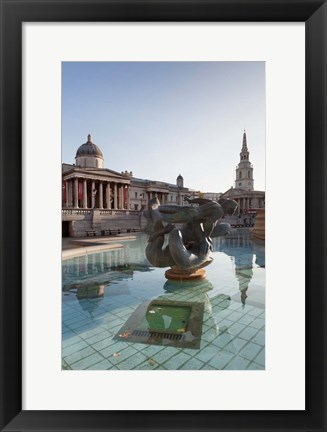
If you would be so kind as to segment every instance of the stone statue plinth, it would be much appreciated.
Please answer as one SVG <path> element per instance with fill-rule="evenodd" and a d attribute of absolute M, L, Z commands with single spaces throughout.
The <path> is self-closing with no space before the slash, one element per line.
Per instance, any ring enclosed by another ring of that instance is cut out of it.
<path fill-rule="evenodd" d="M 206 277 L 206 272 L 203 268 L 189 272 L 185 272 L 185 270 L 174 268 L 169 268 L 165 273 L 165 277 L 170 280 L 186 281 L 202 279 Z"/>

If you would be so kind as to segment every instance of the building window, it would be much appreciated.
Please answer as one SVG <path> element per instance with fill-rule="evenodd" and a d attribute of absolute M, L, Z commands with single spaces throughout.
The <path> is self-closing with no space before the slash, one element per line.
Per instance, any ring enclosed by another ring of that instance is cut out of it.
<path fill-rule="evenodd" d="M 135 198 L 137 198 L 138 193 L 136 191 L 135 194 Z"/>
<path fill-rule="evenodd" d="M 138 204 L 134 204 L 134 209 L 137 210 L 138 210 Z"/>
<path fill-rule="evenodd" d="M 241 180 L 242 176 L 242 172 L 239 172 L 239 177 Z"/>
<path fill-rule="evenodd" d="M 243 183 L 239 182 L 239 186 L 243 185 L 241 184 Z"/>

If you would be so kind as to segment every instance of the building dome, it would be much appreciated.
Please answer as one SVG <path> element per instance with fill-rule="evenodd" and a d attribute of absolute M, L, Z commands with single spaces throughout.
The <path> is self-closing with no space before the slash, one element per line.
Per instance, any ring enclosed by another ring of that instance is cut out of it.
<path fill-rule="evenodd" d="M 103 168 L 104 157 L 102 152 L 98 146 L 92 142 L 90 133 L 87 138 L 87 142 L 81 145 L 77 150 L 75 158 L 77 166 L 97 168 Z"/>
<path fill-rule="evenodd" d="M 183 178 L 180 173 L 177 178 L 177 180 L 183 180 Z"/>
<path fill-rule="evenodd" d="M 81 145 L 78 149 L 76 153 L 76 157 L 85 156 L 94 156 L 99 157 L 103 159 L 103 154 L 102 152 L 97 145 L 92 142 L 91 135 L 89 134 L 87 138 L 88 138 L 87 142 Z"/>

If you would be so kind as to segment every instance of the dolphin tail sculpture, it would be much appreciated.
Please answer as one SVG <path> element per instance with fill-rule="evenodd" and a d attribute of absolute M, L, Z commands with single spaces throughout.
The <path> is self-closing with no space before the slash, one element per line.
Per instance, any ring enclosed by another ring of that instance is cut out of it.
<path fill-rule="evenodd" d="M 157 221 L 154 225 L 154 231 L 152 231 L 149 237 L 148 244 L 145 251 L 147 259 L 153 266 L 158 267 L 168 267 L 174 265 L 174 262 L 170 254 L 169 247 L 167 246 L 163 248 L 165 238 L 165 234 L 169 233 L 174 227 L 174 226 L 170 224 L 164 227 L 161 221 Z"/>
<path fill-rule="evenodd" d="M 175 229 L 170 232 L 169 237 L 169 248 L 170 254 L 174 262 L 174 266 L 176 266 L 187 271 L 193 271 L 206 266 L 212 262 L 212 258 L 210 257 L 211 251 L 211 247 L 210 243 L 206 238 L 199 244 L 194 246 L 190 246 L 190 250 L 184 245 L 181 230 Z"/>

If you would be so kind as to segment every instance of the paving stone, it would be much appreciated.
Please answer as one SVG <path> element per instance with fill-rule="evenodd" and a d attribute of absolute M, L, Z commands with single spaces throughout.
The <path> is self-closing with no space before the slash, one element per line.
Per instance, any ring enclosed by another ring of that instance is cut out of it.
<path fill-rule="evenodd" d="M 72 369 L 77 370 L 82 370 L 86 369 L 95 364 L 100 362 L 103 358 L 99 353 L 95 352 L 95 353 L 89 356 L 84 358 L 77 362 L 71 365 Z"/>
<path fill-rule="evenodd" d="M 130 370 L 136 368 L 139 364 L 144 362 L 146 360 L 146 356 L 140 352 L 136 352 L 125 360 L 121 361 L 120 363 L 116 365 L 118 369 L 122 370 Z M 121 354 L 124 355 L 124 354 L 125 349 Z"/>
<path fill-rule="evenodd" d="M 163 364 L 165 368 L 166 368 L 169 370 L 176 370 L 180 368 L 184 363 L 190 359 L 190 356 L 187 354 L 182 352 L 175 355 Z"/>
<path fill-rule="evenodd" d="M 222 369 L 227 370 L 245 370 L 250 363 L 250 361 L 246 359 L 239 356 L 236 356 Z"/>
<path fill-rule="evenodd" d="M 223 369 L 229 361 L 233 358 L 234 354 L 227 351 L 222 350 L 217 354 L 209 361 L 209 365 L 217 369 Z"/>
<path fill-rule="evenodd" d="M 191 358 L 184 364 L 180 367 L 180 369 L 185 370 L 200 370 L 204 363 L 198 359 L 194 357 L 192 358 Z"/>
<path fill-rule="evenodd" d="M 95 351 L 92 347 L 88 346 L 89 347 L 84 348 L 69 355 L 64 357 L 64 359 L 67 363 L 67 364 L 71 366 L 73 364 L 94 353 L 95 353 Z"/>
<path fill-rule="evenodd" d="M 250 360 L 254 360 L 254 359 L 262 348 L 261 346 L 254 343 L 250 342 L 243 348 L 241 350 L 239 354 L 240 354 L 240 356 L 244 357 Z"/>

